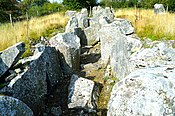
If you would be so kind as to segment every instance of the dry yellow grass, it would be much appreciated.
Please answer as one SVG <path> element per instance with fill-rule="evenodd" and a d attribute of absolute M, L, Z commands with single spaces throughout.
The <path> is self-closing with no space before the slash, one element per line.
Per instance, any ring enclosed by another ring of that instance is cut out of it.
<path fill-rule="evenodd" d="M 155 15 L 153 10 L 148 10 L 140 9 L 134 10 L 136 9 L 121 9 L 116 11 L 115 13 L 116 17 L 120 17 L 125 18 L 131 21 L 136 30 L 136 32 L 139 36 L 144 37 L 148 37 L 154 40 L 169 39 L 174 39 L 175 37 L 175 14 L 169 13 L 167 13 L 159 15 Z"/>
<path fill-rule="evenodd" d="M 41 36 L 50 34 L 52 31 L 60 28 L 64 28 L 67 22 L 67 18 L 64 17 L 63 13 L 56 13 L 54 14 L 53 14 L 37 18 L 33 18 L 28 21 L 30 22 L 24 21 L 15 23 L 13 28 L 10 24 L 4 24 L 0 26 L 0 51 L 3 50 L 8 47 L 18 42 L 22 41 L 27 42 L 29 41 L 28 38 L 33 39 L 37 39 Z"/>

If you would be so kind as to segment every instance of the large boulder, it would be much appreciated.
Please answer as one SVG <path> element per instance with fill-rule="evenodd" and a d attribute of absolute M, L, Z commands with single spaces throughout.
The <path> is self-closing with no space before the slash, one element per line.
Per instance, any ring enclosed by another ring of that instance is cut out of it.
<path fill-rule="evenodd" d="M 50 39 L 50 42 L 51 46 L 57 48 L 55 49 L 61 53 L 59 53 L 61 56 L 61 65 L 64 72 L 64 74 L 70 75 L 75 71 L 79 71 L 80 67 L 80 41 L 79 37 L 72 32 L 68 32 L 70 33 L 66 33 L 58 34 Z"/>
<path fill-rule="evenodd" d="M 25 51 L 25 44 L 23 42 L 19 42 L 21 43 L 18 43 L 8 48 L 2 52 L 0 54 L 0 77 L 10 68 L 18 62 L 21 56 Z"/>
<path fill-rule="evenodd" d="M 33 112 L 32 111 L 26 104 L 19 100 L 15 98 L 7 96 L 0 96 L 0 115 L 3 116 L 33 116 Z"/>
<path fill-rule="evenodd" d="M 95 44 L 100 41 L 99 39 L 98 32 L 100 28 L 100 25 L 98 24 L 94 25 L 93 25 L 85 29 L 84 28 L 84 33 L 87 40 L 87 45 L 91 46 Z"/>
<path fill-rule="evenodd" d="M 99 21 L 100 18 L 106 17 L 109 22 L 113 22 L 114 21 L 114 17 L 115 17 L 112 9 L 108 7 L 105 8 L 105 9 L 99 6 L 95 6 L 94 8 L 93 6 L 92 12 L 93 18 L 92 16 L 93 21 L 92 19 L 91 24 L 95 24 L 94 23 Z"/>
<path fill-rule="evenodd" d="M 112 69 L 113 76 L 114 76 L 120 79 L 124 78 L 129 72 L 130 71 L 129 66 L 128 57 L 127 44 L 127 40 L 125 35 L 121 34 L 120 30 L 114 25 L 113 24 L 109 24 L 102 27 L 99 32 L 99 36 L 101 41 L 101 57 L 102 61 L 105 65 L 110 64 Z"/>
<path fill-rule="evenodd" d="M 154 13 L 157 14 L 161 14 L 165 13 L 165 9 L 163 5 L 164 4 L 155 4 L 154 7 Z"/>
<path fill-rule="evenodd" d="M 153 48 L 150 48 L 142 49 L 136 52 L 131 55 L 129 60 L 136 69 L 140 68 L 151 67 L 158 67 L 170 65 L 175 65 L 175 59 L 174 57 L 175 53 L 175 49 L 174 49 L 170 47 L 165 43 L 164 42 L 160 42 L 160 43 L 155 44 Z"/>
<path fill-rule="evenodd" d="M 160 116 L 166 116 L 168 115 L 173 116 L 175 112 L 175 99 L 174 101 L 175 95 L 175 77 L 174 79 L 175 72 L 175 68 L 170 66 L 166 66 L 168 67 L 160 67 L 152 68 L 140 69 L 130 74 L 125 78 L 120 81 L 114 85 L 108 106 L 108 111 L 107 116 L 112 116 L 116 115 L 118 116 L 122 115 L 133 116 L 143 116 L 147 115 Z"/>
<path fill-rule="evenodd" d="M 127 48 L 129 55 L 130 55 L 138 51 L 142 48 L 143 44 L 142 43 L 140 40 L 141 39 L 136 38 L 138 39 L 128 36 L 126 37 L 127 39 L 127 45 L 128 43 Z"/>
<path fill-rule="evenodd" d="M 93 81 L 83 78 L 79 77 L 76 75 L 72 75 L 68 91 L 69 91 L 68 100 L 68 108 L 76 108 L 85 109 L 90 111 L 91 110 L 96 109 L 96 104 L 94 100 L 95 97 L 94 94 L 95 83 Z"/>
<path fill-rule="evenodd" d="M 28 68 L 26 68 L 24 72 L 21 73 L 13 79 L 11 80 L 9 84 L 0 90 L 0 93 L 3 94 L 7 95 L 12 96 L 22 101 L 28 105 L 33 111 L 35 115 L 41 115 L 43 112 L 45 108 L 45 104 L 46 96 L 52 89 L 55 85 L 59 84 L 59 82 L 62 78 L 62 74 L 60 66 L 60 61 L 58 55 L 58 54 L 55 48 L 48 47 L 40 48 L 36 54 L 30 58 L 30 62 L 28 66 Z"/>
<path fill-rule="evenodd" d="M 126 35 L 133 34 L 135 31 L 134 27 L 132 26 L 131 22 L 125 19 L 117 18 L 116 17 L 113 23 L 119 28 L 120 28 L 121 32 L 122 33 Z"/>

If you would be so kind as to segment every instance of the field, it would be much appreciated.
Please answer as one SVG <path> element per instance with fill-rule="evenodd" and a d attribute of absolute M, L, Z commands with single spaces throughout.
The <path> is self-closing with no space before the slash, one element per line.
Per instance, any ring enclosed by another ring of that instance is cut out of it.
<path fill-rule="evenodd" d="M 18 42 L 23 41 L 26 43 L 27 52 L 30 52 L 29 51 L 29 41 L 37 41 L 41 36 L 45 36 L 48 37 L 53 36 L 54 32 L 60 32 L 64 31 L 64 28 L 67 23 L 67 18 L 65 18 L 63 13 L 57 13 L 41 17 L 33 18 L 28 21 L 25 21 L 14 23 L 14 25 L 12 28 L 11 24 L 4 24 L 0 26 L 0 51 L 1 51 L 10 46 Z M 29 53 L 25 53 L 27 54 Z"/>
<path fill-rule="evenodd" d="M 14 26 L 12 28 L 11 24 L 2 24 L 0 27 L 0 51 L 1 51 L 10 46 L 20 41 L 23 41 L 27 43 L 27 50 L 29 53 L 29 40 L 34 41 L 38 40 L 41 36 L 51 37 L 52 36 L 56 33 L 65 31 L 64 30 L 64 28 L 67 23 L 68 19 L 64 17 L 64 13 L 57 13 L 53 14 L 41 17 L 33 18 L 28 21 L 25 21 L 14 23 Z M 143 39 L 146 37 L 151 39 L 154 40 L 174 39 L 175 37 L 175 14 L 167 13 L 160 15 L 155 15 L 153 10 L 137 9 L 131 8 L 133 9 L 116 9 L 115 12 L 115 16 L 121 18 L 125 18 L 132 22 L 132 23 L 135 28 L 137 34 Z"/>
<path fill-rule="evenodd" d="M 149 38 L 153 40 L 157 40 L 174 39 L 175 37 L 175 14 L 169 13 L 167 13 L 159 15 L 154 14 L 154 12 L 153 10 L 137 9 L 117 9 L 115 13 L 115 15 L 116 17 L 125 18 L 132 22 L 132 23 L 136 30 L 136 32 L 139 36 L 139 37 L 143 38 L 145 37 Z"/>

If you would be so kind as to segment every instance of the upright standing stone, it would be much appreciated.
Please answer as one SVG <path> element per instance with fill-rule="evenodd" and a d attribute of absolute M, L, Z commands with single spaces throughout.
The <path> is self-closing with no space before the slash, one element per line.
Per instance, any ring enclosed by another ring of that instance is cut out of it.
<path fill-rule="evenodd" d="M 72 32 L 68 32 L 70 33 L 66 33 L 58 34 L 50 39 L 51 46 L 55 47 L 57 51 L 59 51 L 61 56 L 61 60 L 62 68 L 65 74 L 72 74 L 72 72 L 77 71 L 79 71 L 80 65 L 80 41 L 79 37 Z"/>
<path fill-rule="evenodd" d="M 112 69 L 112 72 L 114 76 L 120 79 L 124 78 L 130 72 L 128 59 L 127 42 L 126 36 L 122 34 L 116 25 L 112 24 L 109 24 L 102 27 L 99 32 L 99 36 L 101 41 L 101 57 L 104 64 L 110 64 Z"/>
<path fill-rule="evenodd" d="M 154 13 L 157 14 L 161 14 L 165 13 L 165 9 L 163 5 L 164 4 L 155 4 L 154 7 Z"/>

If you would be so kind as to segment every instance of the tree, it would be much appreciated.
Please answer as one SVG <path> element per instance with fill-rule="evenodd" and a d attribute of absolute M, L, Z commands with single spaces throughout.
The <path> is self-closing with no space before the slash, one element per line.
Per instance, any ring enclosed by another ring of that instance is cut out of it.
<path fill-rule="evenodd" d="M 25 12 L 31 8 L 33 6 L 42 6 L 46 3 L 50 3 L 49 2 L 48 0 L 24 0 L 21 2 L 23 11 L 25 11 Z"/>
<path fill-rule="evenodd" d="M 92 7 L 96 5 L 97 4 L 97 0 L 63 0 L 63 6 L 64 4 L 66 8 L 69 9 L 76 10 L 77 9 L 86 8 L 90 8 L 90 5 Z"/>
<path fill-rule="evenodd" d="M 4 22 L 8 21 L 9 17 L 9 14 L 12 14 L 13 17 L 16 17 L 20 15 L 20 10 L 18 6 L 19 3 L 15 0 L 0 0 L 0 22 Z"/>

